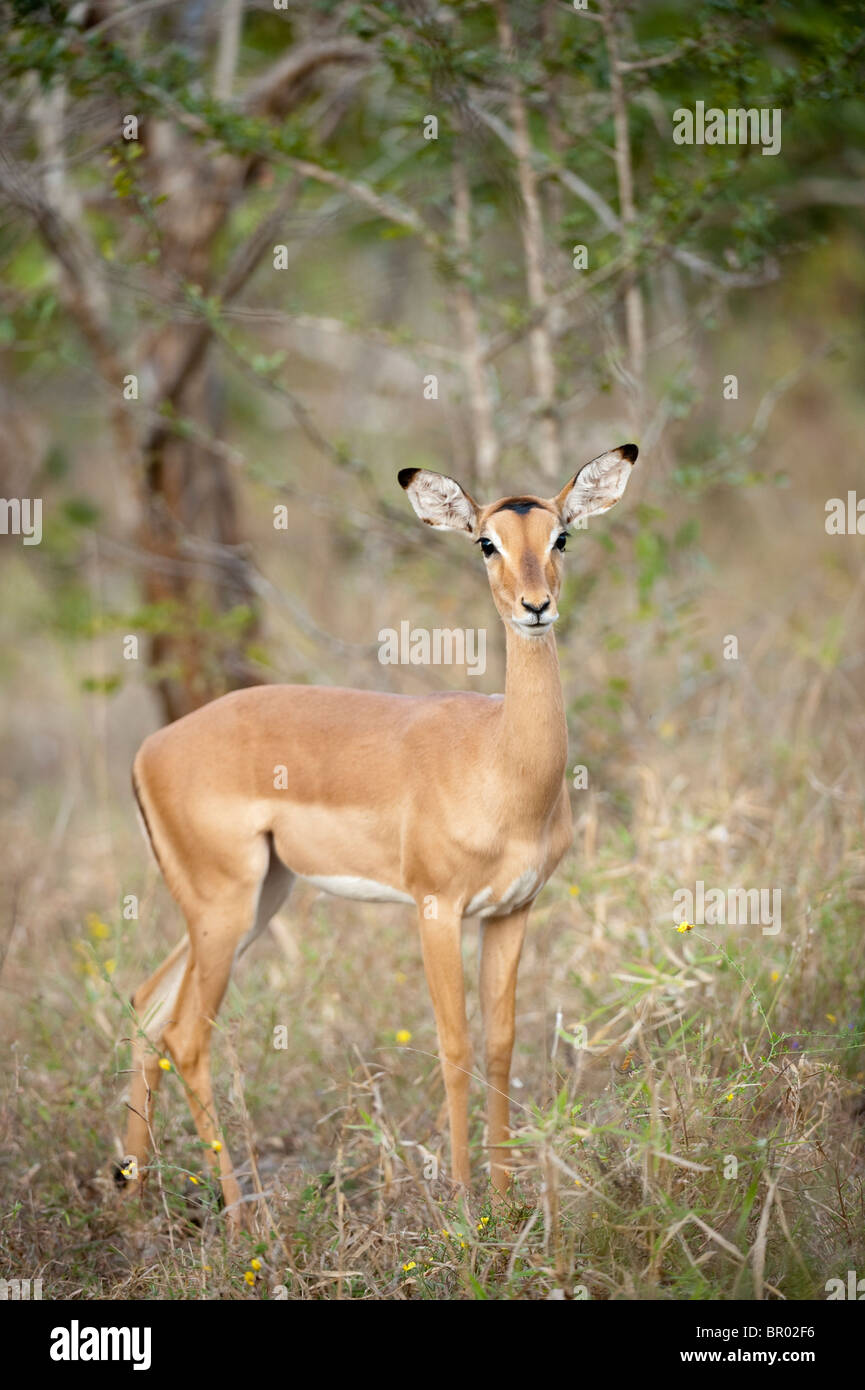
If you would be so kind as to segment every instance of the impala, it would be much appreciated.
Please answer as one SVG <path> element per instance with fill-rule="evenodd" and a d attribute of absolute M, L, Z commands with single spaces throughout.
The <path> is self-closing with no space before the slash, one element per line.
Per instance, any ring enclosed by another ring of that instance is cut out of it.
<path fill-rule="evenodd" d="M 571 842 L 571 816 L 566 782 L 567 734 L 554 631 L 568 523 L 610 508 L 624 492 L 638 449 L 626 444 L 587 463 L 555 497 L 518 496 L 481 506 L 454 479 L 423 469 L 404 469 L 398 477 L 420 519 L 432 528 L 462 532 L 479 546 L 508 645 L 505 696 L 458 692 L 409 696 L 325 687 L 265 686 L 230 693 L 147 737 L 134 762 L 133 783 L 145 830 L 163 874 L 186 919 L 187 935 L 132 998 L 136 1020 L 126 1148 L 129 1156 L 118 1171 L 133 1191 L 145 1173 L 161 1049 L 169 1052 L 184 1083 L 194 1122 L 221 1183 L 224 1204 L 236 1221 L 240 1191 L 214 1108 L 210 1066 L 211 1031 L 236 958 L 265 927 L 298 877 L 344 898 L 416 905 L 424 966 L 435 1015 L 450 1125 L 452 1178 L 459 1185 L 470 1181 L 467 1108 L 471 1061 L 461 954 L 462 919 L 479 917 L 482 935 L 480 978 L 488 1104 L 487 1140 L 493 1186 L 507 1188 L 508 1088 L 513 1042 L 517 970 L 529 909 Z"/>

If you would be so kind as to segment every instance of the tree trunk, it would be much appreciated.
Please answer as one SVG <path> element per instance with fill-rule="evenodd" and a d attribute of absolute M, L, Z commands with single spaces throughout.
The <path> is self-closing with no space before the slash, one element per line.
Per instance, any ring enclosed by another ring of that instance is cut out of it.
<path fill-rule="evenodd" d="M 243 577 L 242 563 L 220 563 L 219 547 L 236 547 L 239 539 L 236 490 L 223 452 L 205 442 L 219 437 L 221 388 L 209 358 L 210 337 L 198 322 L 175 316 L 159 330 L 146 356 L 145 382 L 154 382 L 153 405 L 187 422 L 199 437 L 189 437 L 160 422 L 148 431 L 144 447 L 139 544 L 158 561 L 145 575 L 145 597 L 149 605 L 167 605 L 149 651 L 165 716 L 170 722 L 234 686 L 256 683 L 257 678 L 244 655 L 244 645 L 256 626 L 254 595 Z M 160 207 L 163 264 L 180 286 L 196 286 L 206 293 L 213 287 L 213 245 L 243 181 L 243 162 L 193 144 L 168 123 L 155 122 L 148 133 L 148 173 L 155 193 L 166 198 Z M 248 621 L 227 625 L 218 621 L 239 606 L 249 610 Z M 210 556 L 197 555 L 197 540 Z"/>

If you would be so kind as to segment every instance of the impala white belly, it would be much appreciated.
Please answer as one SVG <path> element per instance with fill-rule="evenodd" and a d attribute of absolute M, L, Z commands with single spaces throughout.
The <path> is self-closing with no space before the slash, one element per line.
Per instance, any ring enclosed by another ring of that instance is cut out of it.
<path fill-rule="evenodd" d="M 414 902 L 411 896 L 399 890 L 373 880 L 350 876 L 311 876 L 301 876 L 303 880 L 312 884 L 322 890 L 338 896 L 369 902 L 396 902 L 410 904 Z"/>
<path fill-rule="evenodd" d="M 465 908 L 463 915 L 485 918 L 509 913 L 531 901 L 543 885 L 540 872 L 530 868 L 514 879 L 501 896 L 496 899 L 492 887 L 487 887 L 474 895 Z M 371 879 L 345 875 L 300 875 L 301 880 L 333 895 L 366 902 L 390 902 L 413 904 L 414 900 L 408 893 Z"/>

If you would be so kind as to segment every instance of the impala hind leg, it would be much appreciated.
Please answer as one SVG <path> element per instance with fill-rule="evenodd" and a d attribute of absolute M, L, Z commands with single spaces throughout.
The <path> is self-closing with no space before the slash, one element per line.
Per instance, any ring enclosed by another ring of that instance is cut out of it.
<path fill-rule="evenodd" d="M 470 1181 L 468 1138 L 468 1096 L 472 1055 L 466 1012 L 461 944 L 461 913 L 443 913 L 439 920 L 426 920 L 421 912 L 420 929 L 425 972 L 436 1020 L 440 1058 L 446 1091 L 451 1139 L 452 1180 L 466 1187 Z"/>
<path fill-rule="evenodd" d="M 161 1078 L 160 1051 L 169 1053 L 182 1080 L 195 1127 L 206 1148 L 208 1164 L 220 1180 L 225 1208 L 235 1207 L 229 1218 L 236 1223 L 240 1192 L 226 1142 L 222 1138 L 214 1103 L 210 1070 L 211 1031 L 227 986 L 236 952 L 254 916 L 256 890 L 225 889 L 218 907 L 187 909 L 189 935 L 133 999 L 143 1036 L 133 1042 L 133 1072 L 126 1142 L 127 1155 L 136 1160 L 141 1177 L 146 1174 L 156 1090 Z M 134 1191 L 137 1183 L 131 1182 L 128 1191 Z"/>
<path fill-rule="evenodd" d="M 214 1101 L 211 1073 L 211 1046 L 213 1025 L 226 990 L 236 956 L 246 950 L 287 896 L 294 876 L 277 860 L 271 845 L 267 872 L 259 882 L 225 884 L 216 904 L 187 909 L 191 950 L 172 1020 L 165 1029 L 164 1040 L 184 1084 L 192 1118 L 213 1172 L 219 1178 L 228 1220 L 239 1227 L 241 1193 L 227 1145 L 219 1125 Z"/>
<path fill-rule="evenodd" d="M 240 1192 L 227 1143 L 222 1134 L 215 1106 L 211 1074 L 211 1046 L 213 1026 L 228 984 L 240 934 L 213 941 L 208 950 L 210 931 L 215 937 L 223 935 L 225 918 L 217 925 L 211 912 L 209 930 L 199 920 L 191 929 L 203 950 L 193 947 L 178 997 L 174 1018 L 164 1032 L 164 1045 L 174 1062 L 184 1087 L 193 1121 L 206 1152 L 207 1163 L 220 1181 L 224 1205 L 233 1224 L 238 1224 Z"/>
<path fill-rule="evenodd" d="M 263 840 L 252 847 L 234 877 L 229 876 L 227 855 L 225 871 L 210 870 L 206 898 L 188 882 L 179 883 L 175 874 L 173 890 L 186 915 L 189 934 L 132 999 L 139 1023 L 139 1034 L 133 1042 L 133 1072 L 126 1145 L 143 1174 L 146 1168 L 155 1093 L 162 1075 L 158 1054 L 162 1047 L 171 1054 L 184 1085 L 196 1129 L 207 1150 L 207 1160 L 219 1178 L 230 1221 L 238 1225 L 240 1192 L 226 1142 L 222 1138 L 214 1103 L 210 1070 L 211 1031 L 230 977 L 233 962 L 263 930 L 290 890 L 293 876 L 277 858 L 271 844 Z"/>
<path fill-rule="evenodd" d="M 487 1125 L 491 1180 L 497 1191 L 504 1194 L 509 1182 L 508 1151 L 500 1146 L 509 1138 L 509 1080 L 514 1039 L 517 972 L 528 914 L 526 908 L 505 917 L 485 921 L 482 925 L 480 981 L 480 994 L 484 1031 L 487 1090 Z"/>
<path fill-rule="evenodd" d="M 135 1017 L 135 1030 L 132 1041 L 132 1061 L 124 1160 L 115 1168 L 115 1177 L 130 1197 L 138 1191 L 146 1169 L 151 1145 L 151 1128 L 155 1106 L 156 1093 L 163 1073 L 159 1065 L 159 1048 L 164 1028 L 172 1015 L 186 968 L 189 952 L 189 939 L 185 936 L 158 969 L 133 995 L 132 1006 Z"/>

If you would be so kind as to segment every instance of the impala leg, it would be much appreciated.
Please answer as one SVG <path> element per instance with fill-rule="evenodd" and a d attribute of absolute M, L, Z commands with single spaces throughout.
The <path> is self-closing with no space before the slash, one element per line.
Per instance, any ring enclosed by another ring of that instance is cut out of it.
<path fill-rule="evenodd" d="M 151 1128 L 155 1106 L 156 1094 L 163 1072 L 159 1065 L 159 1044 L 163 1029 L 175 1005 L 189 950 L 189 939 L 184 937 L 153 975 L 133 994 L 132 1005 L 135 1016 L 135 1031 L 132 1042 L 132 1061 L 125 1148 L 125 1154 L 134 1160 L 139 1174 L 143 1177 L 149 1157 Z M 124 1180 L 122 1164 L 116 1180 L 123 1183 L 125 1194 L 131 1195 L 140 1189 L 141 1179 Z"/>
<path fill-rule="evenodd" d="M 488 1141 L 492 1182 L 497 1191 L 504 1194 L 509 1183 L 508 1151 L 500 1146 L 509 1136 L 509 1080 L 515 1029 L 515 1012 L 517 975 L 528 912 L 527 907 L 508 916 L 484 922 L 482 926 L 480 981 L 480 994 L 484 1031 L 487 1090 Z"/>
<path fill-rule="evenodd" d="M 446 1090 L 451 1141 L 452 1177 L 455 1183 L 467 1186 L 470 1180 L 468 1144 L 468 1095 L 472 1057 L 466 1013 L 461 945 L 461 913 L 453 913 L 436 920 L 419 919 L 424 966 L 436 1020 L 440 1057 Z"/>
<path fill-rule="evenodd" d="M 128 1105 L 128 1114 L 125 1144 L 125 1158 L 115 1175 L 118 1181 L 124 1181 L 124 1195 L 134 1195 L 140 1188 L 149 1158 L 150 1150 L 150 1135 L 155 1106 L 155 1097 L 163 1071 L 158 1067 L 158 1056 L 150 1044 L 136 1039 L 133 1044 L 132 1075 Z M 134 1159 L 134 1165 L 126 1168 L 129 1159 Z M 126 1181 L 123 1175 L 130 1172 L 130 1180 Z"/>
<path fill-rule="evenodd" d="M 229 1221 L 236 1226 L 240 1225 L 240 1188 L 234 1175 L 233 1163 L 216 1114 L 211 1075 L 211 1046 L 213 1026 L 228 984 L 237 948 L 254 915 L 254 893 L 235 889 L 223 893 L 218 908 L 209 908 L 190 922 L 191 953 L 180 989 L 172 1022 L 165 1028 L 164 1041 L 184 1085 L 192 1118 L 214 1175 L 219 1178 Z"/>
<path fill-rule="evenodd" d="M 237 950 L 243 951 L 262 930 L 289 892 L 293 877 L 276 855 L 271 839 L 263 836 L 250 841 L 236 840 L 229 845 L 193 844 L 198 875 L 195 880 L 179 871 L 182 854 L 172 854 L 171 890 L 185 914 L 189 933 L 152 977 L 137 992 L 132 1001 L 139 1025 L 133 1044 L 133 1068 L 126 1152 L 137 1159 L 140 1170 L 146 1166 L 155 1093 L 160 1079 L 159 1050 L 163 1045 L 173 1058 L 183 1083 L 196 1129 L 207 1150 L 207 1160 L 221 1182 L 223 1198 L 232 1225 L 238 1226 L 240 1193 L 229 1151 L 222 1137 L 214 1104 L 210 1064 L 212 1029 L 227 986 Z M 148 826 L 159 825 L 151 806 Z"/>

